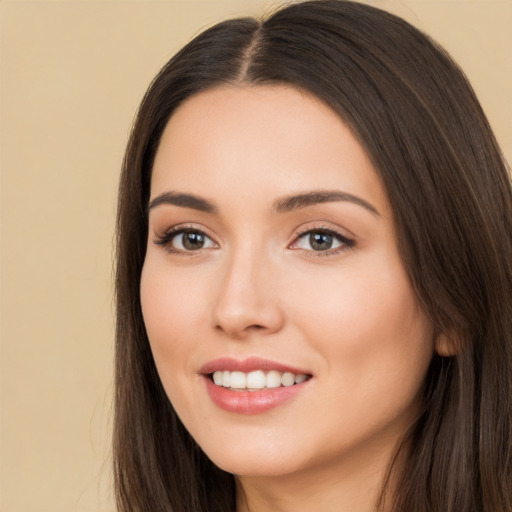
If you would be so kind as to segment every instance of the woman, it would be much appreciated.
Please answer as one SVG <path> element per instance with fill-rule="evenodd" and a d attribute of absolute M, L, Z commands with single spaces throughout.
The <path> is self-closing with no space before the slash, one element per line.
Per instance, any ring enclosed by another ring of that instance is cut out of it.
<path fill-rule="evenodd" d="M 114 452 L 117 500 L 120 510 L 228 511 L 295 510 L 511 512 L 512 508 L 511 403 L 512 397 L 512 193 L 507 169 L 481 108 L 461 71 L 434 42 L 399 18 L 369 6 L 337 0 L 322 0 L 289 5 L 262 22 L 246 19 L 223 22 L 199 35 L 170 61 L 152 83 L 142 103 L 127 150 L 121 181 L 118 222 L 116 397 Z"/>

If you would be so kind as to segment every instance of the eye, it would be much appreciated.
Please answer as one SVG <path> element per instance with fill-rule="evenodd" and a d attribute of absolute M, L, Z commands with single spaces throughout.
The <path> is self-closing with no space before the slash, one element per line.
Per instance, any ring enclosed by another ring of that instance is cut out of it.
<path fill-rule="evenodd" d="M 175 249 L 187 251 L 193 251 L 214 246 L 213 242 L 208 236 L 201 232 L 197 231 L 186 231 L 181 233 L 175 234 L 171 240 L 171 244 Z"/>
<path fill-rule="evenodd" d="M 188 228 L 183 228 L 179 229 L 171 230 L 155 241 L 156 244 L 164 246 L 171 252 L 191 252 L 217 247 L 217 245 L 210 237 L 200 230 Z"/>
<path fill-rule="evenodd" d="M 355 246 L 354 245 L 354 241 L 333 230 L 323 228 L 321 229 L 312 229 L 302 233 L 293 244 L 290 248 L 318 252 L 336 253 L 341 250 Z"/>

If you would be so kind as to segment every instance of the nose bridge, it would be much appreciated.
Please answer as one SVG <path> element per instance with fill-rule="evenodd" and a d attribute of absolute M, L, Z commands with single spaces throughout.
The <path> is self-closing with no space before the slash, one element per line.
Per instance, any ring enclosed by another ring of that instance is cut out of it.
<path fill-rule="evenodd" d="M 275 275 L 272 261 L 261 247 L 257 247 L 254 240 L 245 240 L 232 249 L 226 257 L 220 278 L 216 300 L 213 310 L 213 318 L 216 328 L 235 338 L 243 338 L 255 331 L 263 333 L 273 333 L 280 329 L 283 319 L 274 289 L 272 276 Z"/>

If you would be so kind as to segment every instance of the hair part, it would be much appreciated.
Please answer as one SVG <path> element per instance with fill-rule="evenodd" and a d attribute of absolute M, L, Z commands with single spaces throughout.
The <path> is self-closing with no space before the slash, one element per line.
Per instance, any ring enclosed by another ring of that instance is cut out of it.
<path fill-rule="evenodd" d="M 139 284 L 147 242 L 147 215 L 152 165 L 164 127 L 180 104 L 202 91 L 224 85 L 243 86 L 285 84 L 311 93 L 333 109 L 350 127 L 373 162 L 393 208 L 398 243 L 403 262 L 420 303 L 436 329 L 454 349 L 454 357 L 434 356 L 424 387 L 422 409 L 407 434 L 390 468 L 379 506 L 398 512 L 475 512 L 507 512 L 512 510 L 512 191 L 506 165 L 483 112 L 462 71 L 436 43 L 400 18 L 366 5 L 340 0 L 317 0 L 289 5 L 261 22 L 248 18 L 223 22 L 203 32 L 172 58 L 151 84 L 139 110 L 125 156 L 120 186 L 117 226 L 117 304 L 114 457 L 117 502 L 120 511 L 165 511 L 223 512 L 235 510 L 235 478 L 216 467 L 199 448 L 178 419 L 162 387 L 152 357 L 140 307 Z"/>

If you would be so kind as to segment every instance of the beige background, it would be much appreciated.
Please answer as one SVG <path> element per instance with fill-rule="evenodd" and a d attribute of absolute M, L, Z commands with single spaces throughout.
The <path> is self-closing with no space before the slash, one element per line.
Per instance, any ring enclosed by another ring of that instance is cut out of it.
<path fill-rule="evenodd" d="M 97 512 L 114 511 L 110 488 L 109 430 L 111 409 L 113 326 L 112 313 L 112 241 L 118 172 L 132 117 L 149 81 L 170 56 L 197 31 L 225 17 L 259 12 L 277 2 L 256 0 L 80 1 L 16 1 L 0 1 L 0 219 L 1 225 L 0 466 L 0 510 L 4 512 Z M 512 1 L 467 0 L 419 1 L 376 1 L 370 2 L 400 14 L 438 39 L 460 63 L 475 87 L 509 161 L 512 156 Z"/>

